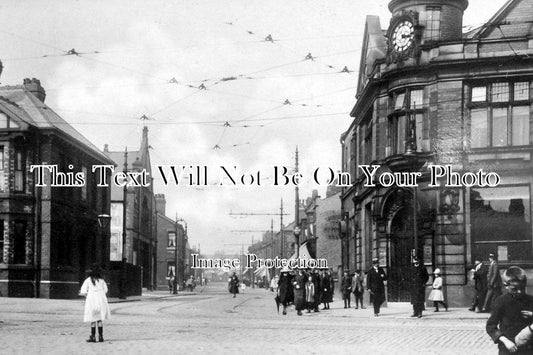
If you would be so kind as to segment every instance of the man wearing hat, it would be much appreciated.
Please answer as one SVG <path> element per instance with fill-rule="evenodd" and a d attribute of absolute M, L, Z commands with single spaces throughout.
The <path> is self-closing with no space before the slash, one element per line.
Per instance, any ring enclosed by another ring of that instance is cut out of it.
<path fill-rule="evenodd" d="M 374 316 L 378 316 L 380 312 L 380 305 L 384 302 L 385 298 L 385 294 L 384 281 L 387 280 L 387 276 L 384 271 L 379 265 L 379 259 L 374 258 L 372 267 L 367 273 L 367 284 L 368 290 L 372 298 L 372 302 L 374 309 Z"/>
<path fill-rule="evenodd" d="M 474 267 L 472 270 L 474 283 L 475 293 L 472 303 L 472 307 L 468 310 L 475 311 L 478 307 L 478 312 L 482 312 L 484 304 L 485 299 L 485 295 L 487 291 L 487 268 L 480 259 L 476 259 Z"/>
<path fill-rule="evenodd" d="M 422 318 L 422 311 L 424 310 L 425 296 L 425 292 L 426 284 L 429 279 L 429 276 L 425 267 L 419 258 L 415 256 L 413 259 L 413 265 L 411 269 L 411 285 L 410 289 L 411 297 L 411 303 L 413 306 L 413 313 L 410 317 L 415 317 Z"/>
<path fill-rule="evenodd" d="M 493 253 L 489 253 L 489 259 L 490 263 L 487 276 L 487 292 L 484 304 L 483 311 L 486 312 L 490 312 L 493 302 L 498 296 L 502 294 L 501 290 L 502 282 L 497 261 L 495 256 Z"/>

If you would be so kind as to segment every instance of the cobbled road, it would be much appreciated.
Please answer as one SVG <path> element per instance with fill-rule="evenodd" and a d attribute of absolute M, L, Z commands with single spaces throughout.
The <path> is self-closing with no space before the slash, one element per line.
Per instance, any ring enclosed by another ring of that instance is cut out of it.
<path fill-rule="evenodd" d="M 464 309 L 452 309 L 448 312 L 426 312 L 422 319 L 410 318 L 410 304 L 391 304 L 382 309 L 382 316 L 374 318 L 371 306 L 364 310 L 345 309 L 337 298 L 331 305 L 331 309 L 297 316 L 292 307 L 286 316 L 277 313 L 273 293 L 263 289 L 248 289 L 234 298 L 225 291 L 225 284 L 220 283 L 197 288 L 194 293 L 184 292 L 175 297 L 162 292 L 151 292 L 134 301 L 111 303 L 112 318 L 104 323 L 104 343 L 85 343 L 89 333 L 89 325 L 82 322 L 83 300 L 59 300 L 0 298 L 0 354 L 174 354 L 178 353 L 197 354 L 226 354 L 239 352 L 261 354 L 295 353 L 322 354 L 496 354 L 498 350 L 484 331 L 487 314 L 475 314 Z"/>

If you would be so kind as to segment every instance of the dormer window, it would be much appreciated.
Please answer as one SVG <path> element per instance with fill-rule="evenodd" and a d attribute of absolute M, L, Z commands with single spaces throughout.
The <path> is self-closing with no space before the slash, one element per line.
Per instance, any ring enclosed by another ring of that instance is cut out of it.
<path fill-rule="evenodd" d="M 16 128 L 20 128 L 20 125 L 9 118 L 5 113 L 1 112 L 0 113 L 0 129 L 7 129 L 12 128 L 10 129 Z"/>

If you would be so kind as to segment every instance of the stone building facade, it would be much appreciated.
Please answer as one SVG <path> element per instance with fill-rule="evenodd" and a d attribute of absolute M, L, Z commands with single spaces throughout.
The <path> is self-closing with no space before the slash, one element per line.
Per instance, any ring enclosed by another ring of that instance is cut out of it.
<path fill-rule="evenodd" d="M 438 267 L 442 269 L 448 299 L 453 306 L 470 304 L 472 292 L 468 276 L 474 259 L 488 260 L 489 252 L 498 255 L 500 267 L 520 265 L 532 273 L 532 262 L 531 185 L 533 181 L 531 116 L 532 111 L 533 45 L 530 21 L 533 15 L 533 0 L 514 0 L 507 2 L 486 24 L 463 33 L 462 16 L 468 5 L 467 0 L 392 0 L 389 4 L 392 17 L 386 29 L 382 29 L 378 16 L 367 16 L 356 97 L 357 101 L 351 112 L 352 124 L 341 137 L 343 169 L 353 177 L 353 185 L 344 189 L 341 196 L 343 217 L 341 233 L 344 239 L 343 263 L 346 268 L 370 268 L 372 258 L 378 258 L 389 275 L 387 294 L 389 301 L 409 301 L 407 275 L 413 254 L 423 258 L 429 272 Z M 486 182 L 479 176 L 491 171 L 501 177 L 496 185 L 494 174 Z M 417 180 L 409 182 L 402 173 L 417 173 Z M 457 177 L 458 181 L 446 181 L 446 175 Z M 366 165 L 371 176 L 367 177 L 363 170 Z"/>

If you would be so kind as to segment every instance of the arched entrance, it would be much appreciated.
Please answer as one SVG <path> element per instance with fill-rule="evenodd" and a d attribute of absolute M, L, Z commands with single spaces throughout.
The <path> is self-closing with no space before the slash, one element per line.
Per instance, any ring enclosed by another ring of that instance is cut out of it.
<path fill-rule="evenodd" d="M 394 215 L 390 224 L 389 244 L 390 258 L 388 285 L 388 297 L 389 301 L 399 302 L 410 301 L 409 284 L 409 273 L 411 261 L 411 251 L 413 247 L 413 227 L 412 208 L 405 206 Z"/>

